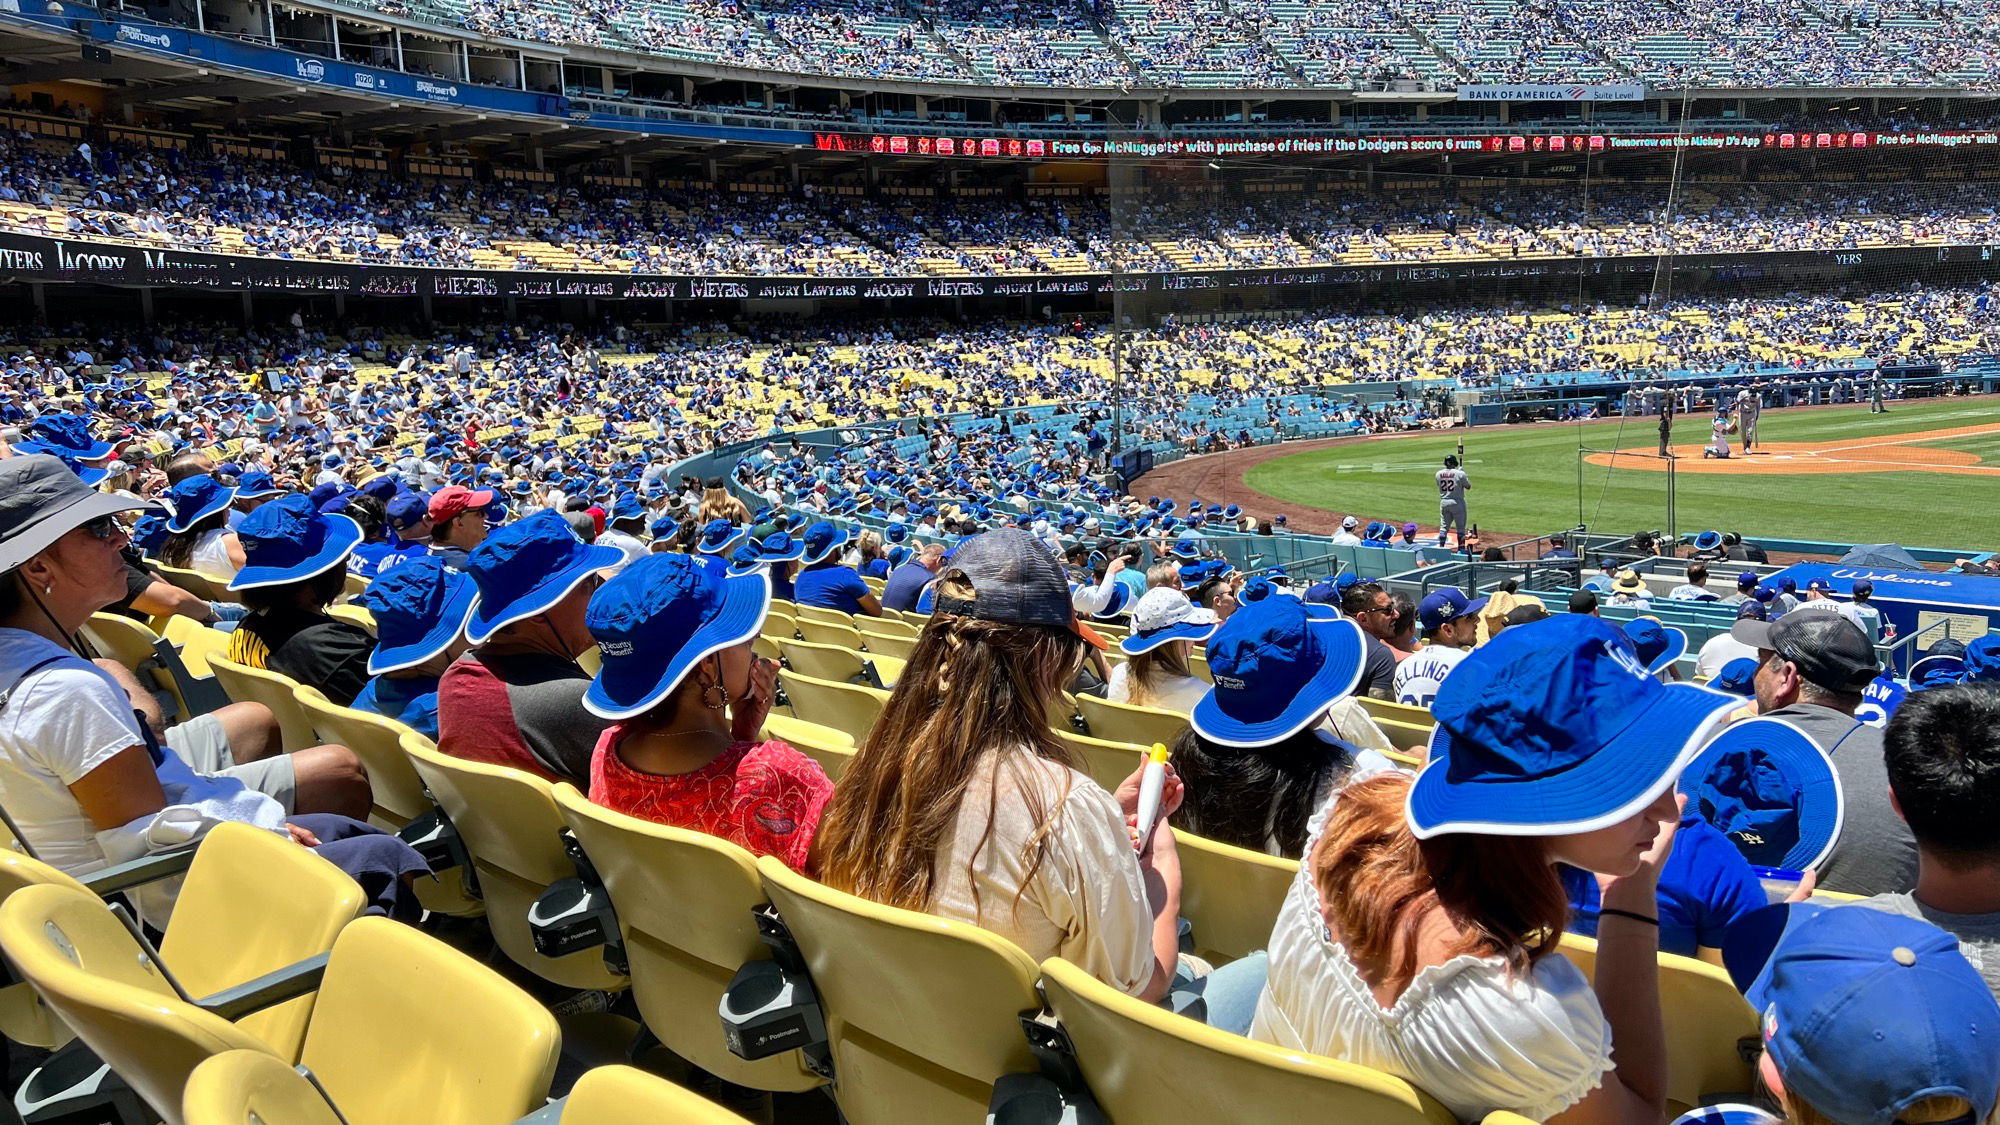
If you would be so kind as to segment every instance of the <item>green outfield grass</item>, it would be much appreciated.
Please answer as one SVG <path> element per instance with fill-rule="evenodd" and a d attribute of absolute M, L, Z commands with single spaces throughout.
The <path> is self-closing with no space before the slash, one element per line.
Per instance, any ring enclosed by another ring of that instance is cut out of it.
<path fill-rule="evenodd" d="M 1373 519 L 1436 522 L 1435 471 L 1462 439 L 1473 486 L 1468 500 L 1471 517 L 1485 533 L 1536 534 L 1573 525 L 1579 521 L 1578 449 L 1649 448 L 1657 443 L 1657 418 L 1602 422 L 1494 427 L 1353 443 L 1273 459 L 1247 471 L 1247 484 L 1274 499 Z M 1791 538 L 1946 546 L 2000 545 L 2000 533 L 1988 516 L 2000 498 L 2000 473 L 1971 475 L 1895 472 L 1729 476 L 1676 473 L 1678 528 L 1682 533 L 1713 527 Z M 1954 398 L 1895 404 L 1887 415 L 1870 415 L 1866 408 L 1766 410 L 1759 427 L 1764 442 L 1829 442 L 2000 423 L 2000 399 Z M 1668 474 L 1584 464 L 1582 476 L 1582 522 L 1612 532 L 1667 528 Z M 1958 450 L 2000 467 L 2000 433 L 1925 441 L 1919 447 Z M 1677 446 L 1707 442 L 1710 415 L 1679 418 L 1672 438 Z"/>

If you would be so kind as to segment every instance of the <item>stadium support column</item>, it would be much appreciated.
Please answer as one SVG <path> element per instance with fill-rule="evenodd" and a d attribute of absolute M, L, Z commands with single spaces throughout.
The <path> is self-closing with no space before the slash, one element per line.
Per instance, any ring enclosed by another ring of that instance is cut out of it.
<path fill-rule="evenodd" d="M 1504 101 L 1497 103 L 1498 121 L 1500 125 L 1505 126 L 1511 123 L 1511 103 Z"/>
<path fill-rule="evenodd" d="M 1337 100 L 1329 99 L 1328 106 L 1329 110 L 1328 125 L 1339 126 L 1341 118 L 1341 103 Z"/>
<path fill-rule="evenodd" d="M 391 28 L 396 66 L 399 71 L 406 70 L 404 58 L 403 41 L 399 28 Z"/>
<path fill-rule="evenodd" d="M 253 326 L 255 322 L 254 317 L 254 305 L 252 292 L 246 289 L 240 293 L 240 303 L 243 323 L 247 327 Z"/>
<path fill-rule="evenodd" d="M 333 58 L 337 59 L 341 58 L 340 40 L 338 29 L 338 18 L 330 14 L 327 15 L 329 31 L 329 39 Z"/>
<path fill-rule="evenodd" d="M 152 287 L 141 287 L 138 292 L 142 323 L 152 324 L 155 318 L 154 301 L 154 291 Z"/>
<path fill-rule="evenodd" d="M 46 321 L 47 313 L 46 287 L 43 282 L 30 282 L 31 301 L 38 320 Z"/>

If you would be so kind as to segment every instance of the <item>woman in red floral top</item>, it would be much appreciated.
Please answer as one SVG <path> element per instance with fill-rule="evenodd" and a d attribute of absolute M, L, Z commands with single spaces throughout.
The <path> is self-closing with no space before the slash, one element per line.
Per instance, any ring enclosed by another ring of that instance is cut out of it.
<path fill-rule="evenodd" d="M 743 571 L 716 558 L 657 553 L 635 561 L 593 595 L 586 621 L 603 654 L 601 669 L 583 698 L 586 709 L 614 721 L 597 742 L 590 770 L 589 797 L 596 803 L 643 819 L 709 833 L 801 869 L 832 785 L 819 764 L 780 741 L 757 741 L 775 693 L 775 664 L 755 656 L 751 647 L 771 604 L 770 583 L 760 566 Z"/>

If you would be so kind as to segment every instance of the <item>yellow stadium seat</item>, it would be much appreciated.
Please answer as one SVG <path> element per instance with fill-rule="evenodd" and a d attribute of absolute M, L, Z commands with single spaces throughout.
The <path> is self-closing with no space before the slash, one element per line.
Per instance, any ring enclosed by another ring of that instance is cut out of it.
<path fill-rule="evenodd" d="M 554 798 L 608 891 L 623 937 L 635 1001 L 648 1028 L 676 1055 L 729 1082 L 757 1089 L 801 1092 L 824 1083 L 804 1067 L 797 1050 L 748 1062 L 727 1050 L 718 1014 L 719 1003 L 738 968 L 747 962 L 768 957 L 752 912 L 768 901 L 753 856 L 743 848 L 714 836 L 636 818 L 596 805 L 569 784 L 555 786 Z"/>
<path fill-rule="evenodd" d="M 1188 724 L 1187 716 L 1179 712 L 1112 702 L 1089 695 L 1078 695 L 1076 701 L 1089 727 L 1090 736 L 1099 739 L 1148 745 L 1157 742 L 1172 747 Z"/>
<path fill-rule="evenodd" d="M 232 702 L 258 702 L 269 708 L 279 722 L 285 753 L 294 753 L 317 744 L 311 717 L 297 699 L 296 694 L 301 685 L 289 677 L 275 671 L 247 667 L 216 653 L 208 658 L 209 666 Z"/>
<path fill-rule="evenodd" d="M 1529 1118 L 1509 1111 L 1500 1110 L 1487 1114 L 1481 1121 L 1480 1125 L 1541 1125 Z"/>
<path fill-rule="evenodd" d="M 1113 1122 L 1227 1121 L 1298 1122 L 1326 1120 L 1384 1125 L 1454 1125 L 1455 1117 L 1441 1104 L 1403 1080 L 1366 1067 L 1272 1046 L 1219 1030 L 1116 991 L 1060 957 L 1042 964 L 1043 990 L 1076 1049 L 1076 1057 L 1093 1097 Z"/>
<path fill-rule="evenodd" d="M 782 660 L 781 639 L 775 639 L 770 633 L 761 633 L 752 639 L 753 654 L 775 662 Z M 783 636 L 788 638 L 791 634 L 791 629 L 786 629 Z"/>
<path fill-rule="evenodd" d="M 857 651 L 862 647 L 863 639 L 858 629 L 845 622 L 833 622 L 804 617 L 797 622 L 797 631 L 802 639 L 817 644 L 841 647 Z"/>
<path fill-rule="evenodd" d="M 1197 953 L 1215 963 L 1223 963 L 1266 948 L 1282 902 L 1299 871 L 1299 862 L 1206 839 L 1175 829 L 1177 851 L 1183 874 L 1181 916 L 1189 922 Z"/>
<path fill-rule="evenodd" d="M 889 632 L 864 627 L 858 630 L 868 653 L 872 657 L 888 656 L 907 661 L 916 646 L 916 636 Z"/>
<path fill-rule="evenodd" d="M 215 656 L 226 655 L 229 641 L 229 634 L 184 617 L 173 615 L 160 621 L 161 635 L 177 648 L 183 665 L 192 676 L 205 677 L 213 675 L 208 661 Z"/>
<path fill-rule="evenodd" d="M 1112 791 L 1139 767 L 1150 746 L 1110 741 L 1080 734 L 1065 727 L 1056 727 L 1052 730 L 1077 759 L 1076 768 L 1087 774 L 1108 791 Z"/>
<path fill-rule="evenodd" d="M 370 584 L 370 580 L 358 574 L 350 572 L 345 575 L 344 589 L 341 598 L 343 602 L 348 601 L 366 591 Z"/>
<path fill-rule="evenodd" d="M 1355 696 L 1357 700 L 1366 711 L 1379 722 L 1386 719 L 1414 725 L 1429 730 L 1435 726 L 1435 720 L 1428 708 L 1365 696 Z"/>
<path fill-rule="evenodd" d="M 787 667 L 802 674 L 819 679 L 881 687 L 893 682 L 882 677 L 869 659 L 853 649 L 842 646 L 795 640 L 780 640 L 779 647 Z"/>
<path fill-rule="evenodd" d="M 1018 1016 L 1040 1008 L 1034 961 L 1011 942 L 975 926 L 877 904 L 821 885 L 767 856 L 757 862 L 767 891 L 802 952 L 824 1011 L 836 1078 L 835 1096 L 843 1119 L 856 1125 L 983 1120 L 994 1082 L 1005 1074 L 1036 1071 Z"/>
<path fill-rule="evenodd" d="M 313 1083 L 275 1056 L 255 1050 L 238 1049 L 221 1052 L 196 1066 L 189 1078 L 181 1102 L 183 1120 L 188 1125 L 344 1125 Z"/>
<path fill-rule="evenodd" d="M 780 672 L 779 681 L 791 703 L 794 717 L 844 732 L 859 746 L 882 712 L 890 693 L 881 689 L 812 677 L 788 669 Z"/>
<path fill-rule="evenodd" d="M 328 616 L 363 627 L 370 635 L 376 634 L 376 627 L 372 612 L 363 606 L 350 603 L 343 603 L 326 607 Z"/>
<path fill-rule="evenodd" d="M 156 562 L 152 566 L 159 576 L 171 584 L 205 601 L 239 602 L 240 598 L 228 590 L 226 581 L 213 579 L 195 570 L 176 567 Z"/>
<path fill-rule="evenodd" d="M 850 626 L 855 622 L 854 616 L 844 611 L 794 603 L 793 616 L 800 622 L 811 621 Z"/>
<path fill-rule="evenodd" d="M 527 917 L 530 907 L 554 882 L 574 876 L 576 869 L 564 850 L 560 834 L 564 824 L 549 781 L 523 771 L 456 758 L 412 738 L 402 744 L 430 793 L 456 829 L 471 860 L 494 939 L 504 953 L 522 967 L 547 980 L 573 988 L 619 990 L 626 980 L 606 967 L 601 950 L 593 947 L 552 959 L 537 952 Z"/>
<path fill-rule="evenodd" d="M 1421 726 L 1405 721 L 1391 718 L 1375 717 L 1373 722 L 1399 751 L 1422 753 L 1426 751 L 1434 730 L 1433 726 Z"/>
<path fill-rule="evenodd" d="M 579 1079 L 566 1101 L 561 1116 L 561 1125 L 750 1125 L 748 1120 L 671 1081 L 629 1066 L 605 1066 L 592 1069 Z"/>
<path fill-rule="evenodd" d="M 1711 1101 L 1714 1094 L 1742 1094 L 1755 1088 L 1753 1068 L 1739 1047 L 1744 1041 L 1761 1044 L 1759 1019 L 1723 969 L 1696 959 L 1663 953 L 1659 955 L 1660 1002 L 1665 1021 L 1667 1057 L 1667 1096 L 1670 1116 Z M 1597 940 L 1565 932 L 1559 949 L 1593 980 L 1597 957 Z"/>
<path fill-rule="evenodd" d="M 778 739 L 817 761 L 831 780 L 838 781 L 855 754 L 855 742 L 849 735 L 835 728 L 773 713 L 767 717 L 763 734 L 766 739 Z"/>
<path fill-rule="evenodd" d="M 302 686 L 294 693 L 298 703 L 305 711 L 319 741 L 347 746 L 360 758 L 368 775 L 374 803 L 369 822 L 392 832 L 430 811 L 432 804 L 400 743 L 404 736 L 422 737 L 403 724 L 387 717 L 334 704 L 314 687 Z"/>
<path fill-rule="evenodd" d="M 169 669 L 163 666 L 155 647 L 160 638 L 147 626 L 117 614 L 100 612 L 93 615 L 80 632 L 98 656 L 115 661 L 133 672 L 143 686 L 168 693 L 174 708 L 166 717 L 170 723 L 193 717 L 178 683 Z"/>

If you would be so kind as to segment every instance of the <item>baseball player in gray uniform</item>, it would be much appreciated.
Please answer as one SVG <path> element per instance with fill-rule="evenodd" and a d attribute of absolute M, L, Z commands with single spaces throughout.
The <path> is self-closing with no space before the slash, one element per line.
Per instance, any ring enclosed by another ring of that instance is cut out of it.
<path fill-rule="evenodd" d="M 1468 474 L 1459 466 L 1459 460 L 1454 454 L 1444 457 L 1444 467 L 1436 475 L 1440 501 L 1440 530 L 1437 546 L 1445 546 L 1448 531 L 1455 526 L 1460 548 L 1464 546 L 1467 523 L 1466 494 L 1470 486 Z"/>
<path fill-rule="evenodd" d="M 1756 442 L 1758 421 L 1761 410 L 1761 394 L 1753 388 L 1747 387 L 1739 391 L 1736 402 L 1737 408 L 1739 436 L 1745 453 L 1748 453 Z"/>

